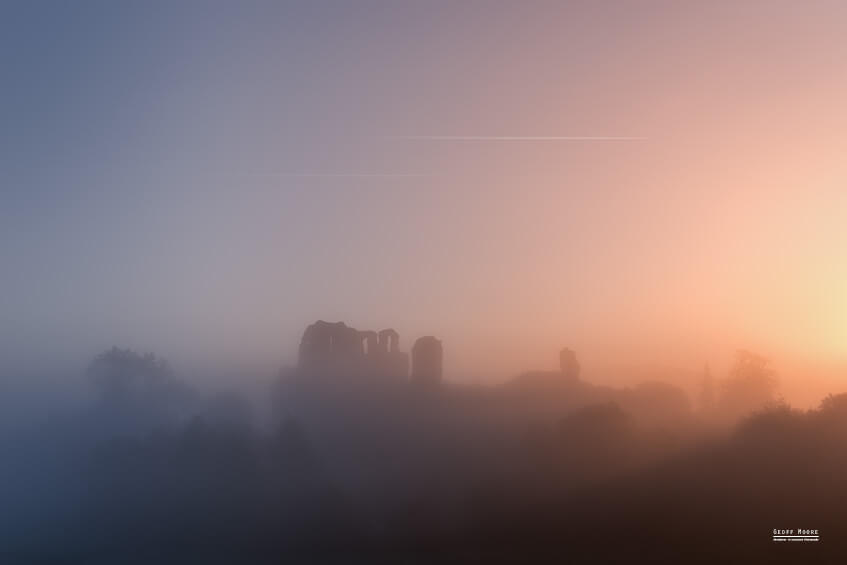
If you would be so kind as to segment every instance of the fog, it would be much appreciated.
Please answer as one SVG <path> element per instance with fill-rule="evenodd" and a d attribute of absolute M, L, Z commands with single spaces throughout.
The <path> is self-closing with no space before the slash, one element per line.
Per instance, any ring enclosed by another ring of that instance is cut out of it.
<path fill-rule="evenodd" d="M 450 343 L 450 379 L 494 384 L 528 368 L 551 369 L 562 342 L 577 350 L 596 382 L 609 382 L 644 366 L 698 372 L 705 363 L 728 368 L 735 348 L 748 348 L 770 356 L 788 381 L 806 382 L 810 372 L 790 366 L 847 368 L 844 246 L 843 135 L 847 84 L 842 69 L 844 5 L 826 1 L 800 9 L 795 2 L 712 2 L 686 10 L 666 1 L 611 7 L 582 2 L 456 6 L 453 1 L 417 6 L 377 0 L 236 4 L 155 2 L 143 8 L 91 0 L 76 7 L 8 1 L 0 35 L 6 79 L 1 93 L 0 250 L 4 275 L 0 299 L 0 357 L 4 366 L 63 371 L 115 343 L 156 352 L 181 367 L 260 366 L 265 370 L 294 361 L 301 329 L 317 318 L 396 327 L 403 335 L 436 334 Z"/>
<path fill-rule="evenodd" d="M 133 2 L 4 0 L 0 19 L 0 563 L 683 562 L 842 561 L 847 373 L 847 247 L 845 22 L 847 3 L 835 1 L 585 2 L 326 0 Z M 819 531 L 820 543 L 775 543 L 772 531 Z"/>
<path fill-rule="evenodd" d="M 842 457 L 847 400 L 835 389 L 809 410 L 795 408 L 780 397 L 780 377 L 765 357 L 739 349 L 725 373 L 703 367 L 694 396 L 661 376 L 625 387 L 593 384 L 575 351 L 563 349 L 558 370 L 528 370 L 497 384 L 467 384 L 442 377 L 451 344 L 430 337 L 417 340 L 410 352 L 344 325 L 319 322 L 304 331 L 297 364 L 270 372 L 237 370 L 186 374 L 154 354 L 113 347 L 62 373 L 30 377 L 26 391 L 5 382 L 0 490 L 4 504 L 0 541 L 4 562 L 168 562 L 423 562 L 512 561 L 519 559 L 583 562 L 631 560 L 715 562 L 797 558 L 796 547 L 775 547 L 769 536 L 772 528 L 817 528 L 827 540 L 803 555 L 834 556 L 843 550 L 840 504 L 847 461 Z"/>

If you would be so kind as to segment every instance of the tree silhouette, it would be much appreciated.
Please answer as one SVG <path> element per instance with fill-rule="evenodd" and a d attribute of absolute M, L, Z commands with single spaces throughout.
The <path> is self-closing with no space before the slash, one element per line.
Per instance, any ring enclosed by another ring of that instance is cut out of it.
<path fill-rule="evenodd" d="M 769 365 L 769 359 L 747 350 L 738 350 L 736 354 L 736 359 L 728 377 L 721 384 L 721 389 L 718 404 L 718 410 L 724 417 L 735 418 L 759 409 L 775 401 L 775 394 L 778 383 L 775 372 Z"/>
<path fill-rule="evenodd" d="M 192 397 L 192 393 L 188 386 L 175 377 L 167 362 L 151 353 L 139 354 L 132 350 L 113 347 L 94 358 L 88 369 L 88 375 L 95 389 L 101 413 L 109 417 L 110 423 L 116 431 L 133 429 L 165 422 L 173 419 Z"/>

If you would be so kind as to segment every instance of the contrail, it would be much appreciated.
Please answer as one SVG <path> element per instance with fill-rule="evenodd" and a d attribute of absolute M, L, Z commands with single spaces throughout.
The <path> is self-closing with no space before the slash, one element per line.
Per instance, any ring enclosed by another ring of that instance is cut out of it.
<path fill-rule="evenodd" d="M 432 174 L 424 173 L 391 173 L 369 172 L 365 173 L 349 172 L 323 173 L 319 172 L 303 173 L 270 172 L 268 173 L 246 173 L 250 176 L 281 177 L 337 177 L 341 178 L 352 177 L 375 177 L 394 178 L 417 177 L 422 177 L 433 176 Z"/>
<path fill-rule="evenodd" d="M 424 136 L 400 136 L 390 138 L 392 139 L 447 141 L 641 141 L 650 139 L 646 137 L 630 136 L 446 136 L 426 135 Z"/>

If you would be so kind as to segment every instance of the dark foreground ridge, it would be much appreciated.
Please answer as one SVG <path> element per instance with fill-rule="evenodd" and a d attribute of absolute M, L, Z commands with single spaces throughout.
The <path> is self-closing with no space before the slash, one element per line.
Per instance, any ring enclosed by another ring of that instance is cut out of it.
<path fill-rule="evenodd" d="M 742 351 L 734 371 L 713 386 L 718 393 L 694 409 L 683 390 L 653 381 L 630 388 L 601 387 L 584 380 L 574 351 L 560 351 L 560 371 L 528 371 L 498 386 L 463 386 L 442 379 L 443 345 L 435 337 L 420 337 L 412 347 L 411 364 L 394 330 L 359 331 L 341 323 L 316 322 L 303 333 L 298 366 L 283 371 L 263 398 L 251 403 L 240 391 L 204 392 L 188 384 L 157 357 L 114 348 L 97 357 L 88 369 L 94 399 L 84 406 L 64 411 L 32 429 L 2 436 L 0 563 L 678 563 L 839 562 L 847 550 L 842 502 L 847 499 L 847 395 L 829 396 L 817 410 L 802 412 L 778 402 L 759 404 L 773 381 L 764 359 Z M 773 543 L 772 529 L 818 529 L 819 543 Z M 727 408 L 747 407 L 741 419 L 726 420 Z M 256 416 L 265 402 L 273 417 L 264 422 Z"/>

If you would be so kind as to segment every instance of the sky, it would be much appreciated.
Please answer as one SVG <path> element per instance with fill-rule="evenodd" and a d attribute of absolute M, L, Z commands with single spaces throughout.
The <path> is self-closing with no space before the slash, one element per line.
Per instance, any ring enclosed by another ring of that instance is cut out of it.
<path fill-rule="evenodd" d="M 294 362 L 302 329 L 316 319 L 341 320 L 361 329 L 397 328 L 404 350 L 420 335 L 436 335 L 444 341 L 446 376 L 458 380 L 500 380 L 527 368 L 554 368 L 563 345 L 577 350 L 585 373 L 603 381 L 619 367 L 663 366 L 698 373 L 706 362 L 720 367 L 737 348 L 755 349 L 782 367 L 847 367 L 847 162 L 843 157 L 847 127 L 847 4 L 840 2 L 378 2 L 358 0 L 341 2 L 4 2 L 0 8 L 0 354 L 7 365 L 79 362 L 112 345 L 156 352 L 180 364 L 229 362 L 271 367 Z"/>

